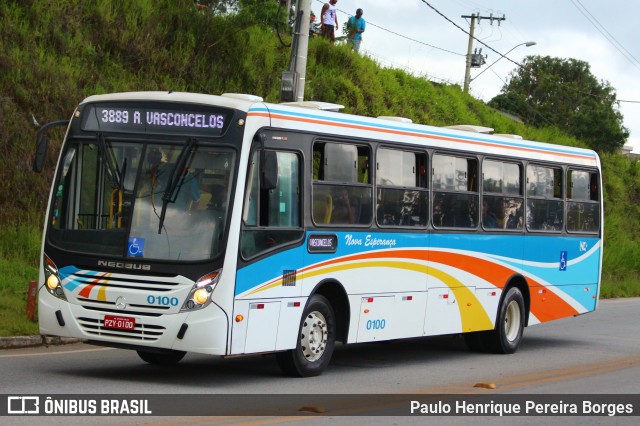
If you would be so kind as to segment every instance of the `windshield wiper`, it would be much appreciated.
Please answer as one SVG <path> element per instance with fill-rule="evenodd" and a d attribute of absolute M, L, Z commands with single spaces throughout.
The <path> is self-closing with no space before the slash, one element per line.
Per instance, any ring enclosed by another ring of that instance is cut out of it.
<path fill-rule="evenodd" d="M 98 133 L 97 138 L 99 150 L 98 151 L 101 159 L 105 166 L 113 187 L 118 189 L 122 189 L 123 184 L 121 171 L 118 168 L 114 158 L 110 150 L 108 149 L 105 137 L 102 133 Z M 123 165 L 123 171 L 126 166 L 126 161 Z"/>
<path fill-rule="evenodd" d="M 192 152 L 195 148 L 197 144 L 197 139 L 193 138 L 188 138 L 184 147 L 180 153 L 176 162 L 176 164 L 169 176 L 162 199 L 163 202 L 159 220 L 159 225 L 158 234 L 161 234 L 167 207 L 169 202 L 174 203 L 177 197 L 179 191 L 177 190 L 180 183 L 184 180 L 184 172 L 187 166 L 187 162 L 191 156 Z"/>

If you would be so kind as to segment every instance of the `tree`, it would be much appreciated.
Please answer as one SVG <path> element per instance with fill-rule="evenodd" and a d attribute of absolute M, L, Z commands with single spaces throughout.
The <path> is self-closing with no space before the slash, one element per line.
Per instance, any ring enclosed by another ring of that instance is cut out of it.
<path fill-rule="evenodd" d="M 555 125 L 584 142 L 591 148 L 599 152 L 614 152 L 623 146 L 629 136 L 629 130 L 623 126 L 623 117 L 617 107 L 616 92 L 606 81 L 600 81 L 591 73 L 589 63 L 580 60 L 535 56 L 528 56 L 520 67 L 512 72 L 508 81 L 503 87 L 500 94 L 488 103 L 493 107 L 520 116 L 526 124 L 536 126 Z"/>
<path fill-rule="evenodd" d="M 193 3 L 197 6 L 195 7 L 207 9 L 211 14 L 220 16 L 231 15 L 239 15 L 245 20 L 250 23 L 260 23 L 268 26 L 273 25 L 278 5 L 284 7 L 285 1 L 275 0 L 266 1 L 264 0 L 197 0 Z"/>

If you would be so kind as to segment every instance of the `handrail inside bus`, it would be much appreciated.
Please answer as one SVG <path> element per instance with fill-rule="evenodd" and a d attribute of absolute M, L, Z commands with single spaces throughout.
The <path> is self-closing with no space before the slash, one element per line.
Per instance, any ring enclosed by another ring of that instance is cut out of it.
<path fill-rule="evenodd" d="M 109 228 L 114 228 L 114 220 L 113 222 L 114 214 L 114 207 L 117 207 L 116 216 L 117 214 L 117 227 L 119 230 L 122 226 L 122 218 L 123 196 L 123 192 L 120 188 L 116 188 L 111 192 L 110 199 L 109 224 Z M 117 197 L 117 206 L 115 203 L 116 199 L 114 198 Z"/>

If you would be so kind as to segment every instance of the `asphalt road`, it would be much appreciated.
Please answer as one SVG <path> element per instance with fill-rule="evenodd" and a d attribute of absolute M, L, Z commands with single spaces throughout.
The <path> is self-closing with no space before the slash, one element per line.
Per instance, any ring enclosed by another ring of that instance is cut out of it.
<path fill-rule="evenodd" d="M 518 352 L 512 355 L 489 355 L 469 352 L 460 337 L 450 336 L 344 346 L 337 347 L 331 365 L 321 377 L 295 380 L 282 376 L 272 355 L 225 359 L 189 353 L 180 364 L 172 367 L 150 366 L 141 361 L 134 352 L 79 344 L 7 350 L 0 351 L 0 394 L 206 394 L 270 395 L 274 394 L 341 395 L 324 402 L 322 406 L 311 405 L 310 411 L 322 411 L 325 415 L 360 414 L 388 408 L 373 396 L 364 402 L 360 395 L 379 394 L 454 394 L 458 395 L 545 394 L 640 394 L 640 298 L 601 301 L 598 310 L 594 313 L 526 328 L 524 340 Z M 211 418 L 186 417 L 178 419 L 138 417 L 136 423 L 185 424 L 208 424 Z M 268 424 L 298 422 L 315 423 L 321 420 L 285 416 L 268 418 Z M 553 424 L 563 418 L 528 418 L 527 423 Z M 217 418 L 218 423 L 243 423 L 242 417 Z M 348 424 L 361 417 L 335 417 L 333 423 Z M 392 423 L 420 424 L 419 418 L 406 417 Z M 470 418 L 439 418 L 441 423 L 456 424 Z M 638 417 L 614 418 L 620 424 L 635 424 Z M 489 424 L 493 418 L 474 418 L 474 424 Z M 580 424 L 599 424 L 604 418 L 595 417 Z M 390 424 L 389 417 L 380 417 L 372 424 Z M 294 399 L 290 403 L 300 407 L 304 400 Z M 126 424 L 123 417 L 112 419 L 114 423 Z M 262 424 L 260 420 L 247 420 L 251 424 Z M 574 423 L 565 417 L 563 424 Z"/>

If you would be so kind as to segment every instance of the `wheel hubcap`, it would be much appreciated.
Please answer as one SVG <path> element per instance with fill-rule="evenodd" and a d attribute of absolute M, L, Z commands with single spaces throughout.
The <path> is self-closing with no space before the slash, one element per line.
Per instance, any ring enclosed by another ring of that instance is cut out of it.
<path fill-rule="evenodd" d="M 307 360 L 312 362 L 318 360 L 323 354 L 325 350 L 328 336 L 328 328 L 325 318 L 320 312 L 314 311 L 307 315 L 301 328 L 301 332 L 300 341 L 303 354 Z"/>
<path fill-rule="evenodd" d="M 521 314 L 518 302 L 512 300 L 508 305 L 506 311 L 504 328 L 506 337 L 511 343 L 516 340 L 519 334 L 520 327 L 521 321 Z"/>

